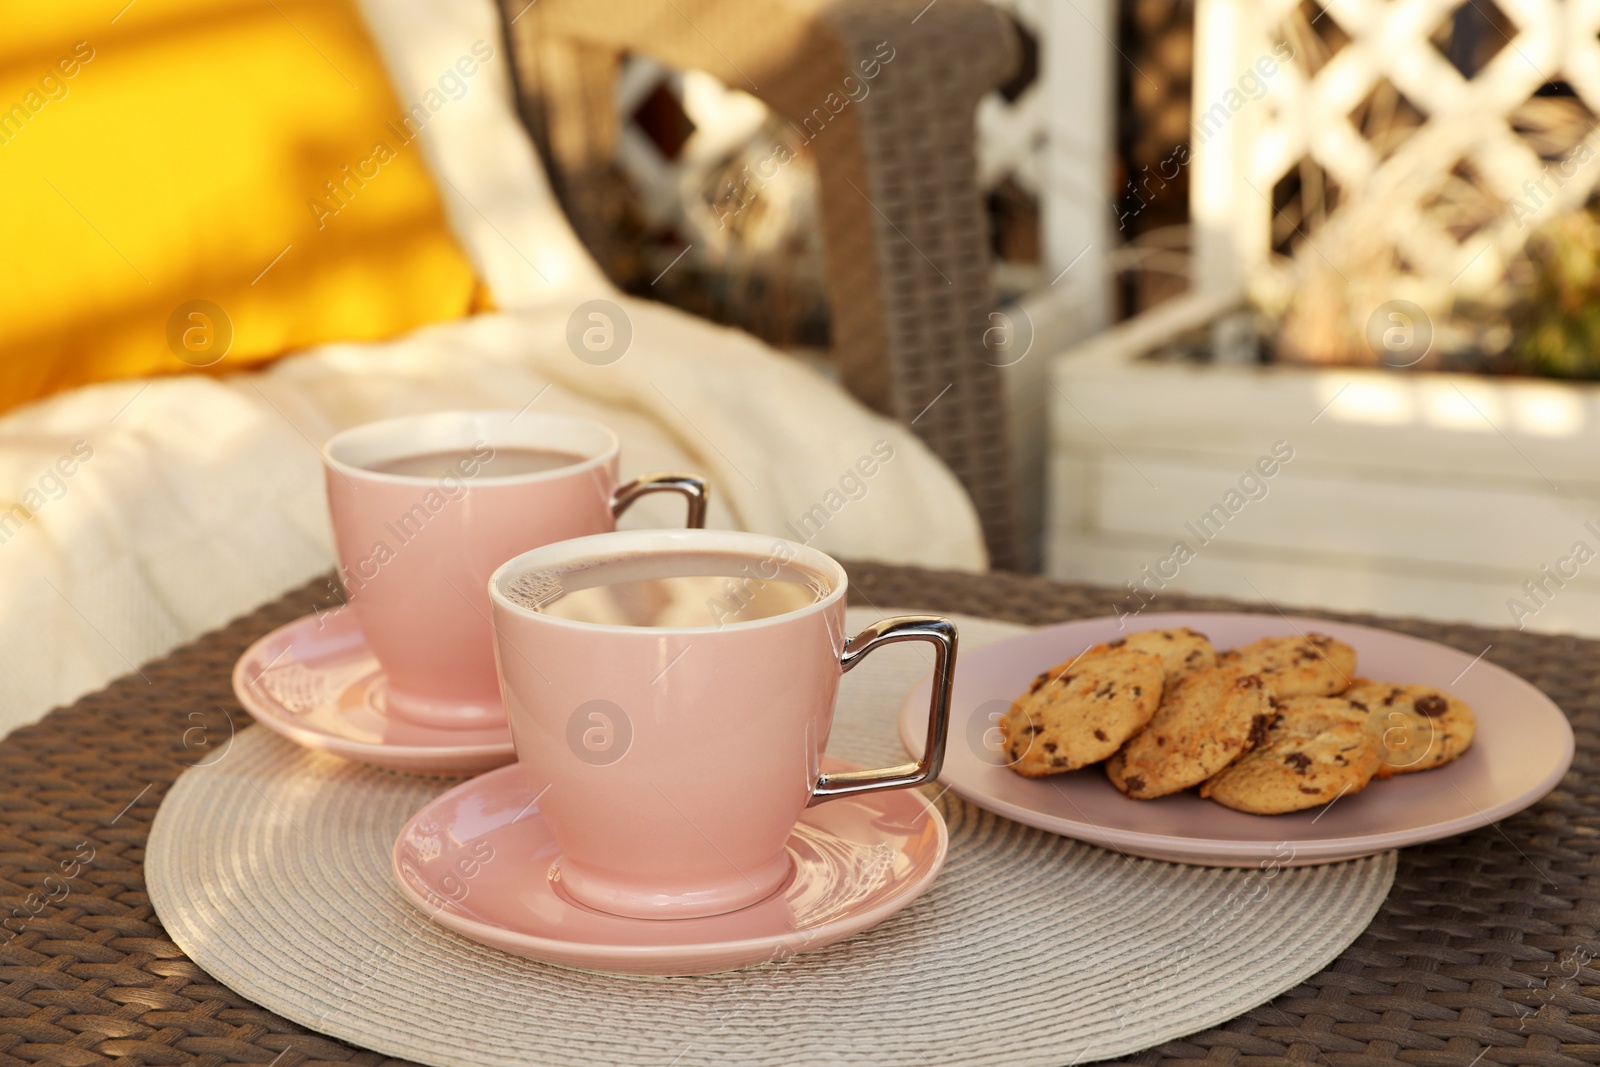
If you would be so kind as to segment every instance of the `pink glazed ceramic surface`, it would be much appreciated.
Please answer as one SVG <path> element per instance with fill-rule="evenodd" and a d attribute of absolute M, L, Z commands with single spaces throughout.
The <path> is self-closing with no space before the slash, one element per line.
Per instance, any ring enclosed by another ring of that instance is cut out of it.
<path fill-rule="evenodd" d="M 952 739 L 941 777 L 953 792 L 996 813 L 1042 829 L 1134 855 L 1208 866 L 1294 866 L 1333 862 L 1464 833 L 1520 811 L 1549 793 L 1566 773 L 1574 754 L 1574 737 L 1567 717 L 1531 684 L 1481 658 L 1422 639 L 1358 625 L 1266 614 L 1187 613 L 1141 615 L 1128 629 L 1191 627 L 1207 635 L 1219 651 L 1271 635 L 1324 632 L 1356 649 L 1358 674 L 1377 680 L 1432 685 L 1472 706 L 1478 722 L 1474 744 L 1461 758 L 1436 770 L 1397 775 L 1319 809 L 1278 816 L 1258 816 L 1232 811 L 1191 791 L 1150 801 L 1132 800 L 1113 788 L 1100 765 L 1046 778 L 1026 779 L 1004 766 L 995 727 L 998 717 L 1037 674 L 1095 644 L 1125 635 L 1114 618 L 1098 618 L 1045 627 L 963 654 L 953 696 Z M 908 695 L 900 715 L 901 738 L 910 752 L 919 751 L 928 684 L 923 682 Z"/>
<path fill-rule="evenodd" d="M 433 920 L 469 938 L 513 954 L 567 967 L 641 975 L 689 975 L 731 970 L 819 949 L 877 924 L 905 908 L 935 881 L 949 847 L 945 824 L 936 810 L 916 791 L 882 792 L 841 799 L 806 811 L 785 842 L 792 875 L 769 896 L 739 911 L 710 917 L 666 921 L 629 918 L 597 912 L 573 901 L 551 871 L 559 852 L 542 809 L 546 800 L 535 795 L 518 767 L 507 767 L 453 788 L 419 811 L 400 833 L 393 852 L 393 870 L 402 893 Z M 829 759 L 823 766 L 843 771 L 852 765 Z"/>
<path fill-rule="evenodd" d="M 615 435 L 595 422 L 566 416 L 504 412 L 445 413 L 373 422 L 335 435 L 324 448 L 326 484 L 343 583 L 371 649 L 383 667 L 389 712 L 425 725 L 481 727 L 504 722 L 494 664 L 487 584 L 490 574 L 510 557 L 543 544 L 614 529 L 612 495 L 616 488 L 618 447 Z M 364 467 L 396 458 L 485 446 L 555 449 L 584 455 L 582 463 L 509 478 L 464 472 L 460 477 L 428 478 L 377 473 Z"/>
<path fill-rule="evenodd" d="M 600 534 L 534 550 L 506 563 L 491 580 L 496 646 L 507 711 L 521 766 L 562 853 L 559 863 L 563 885 L 578 900 L 601 911 L 652 919 L 698 917 L 736 910 L 768 896 L 791 875 L 792 859 L 784 844 L 806 806 L 848 791 L 928 783 L 938 761 L 837 780 L 818 780 L 841 674 L 875 646 L 895 640 L 933 640 L 945 679 L 955 656 L 954 629 L 944 620 L 918 616 L 882 623 L 852 640 L 844 628 L 846 574 L 836 562 L 814 549 L 763 535 L 724 531 L 655 531 Z M 742 566 L 727 583 L 772 580 L 784 564 L 804 568 L 825 582 L 826 592 L 806 607 L 759 620 L 709 624 L 717 616 L 708 600 L 705 626 L 643 627 L 580 622 L 540 613 L 506 596 L 518 582 L 549 594 L 560 587 L 558 574 L 590 563 L 636 556 L 683 558 L 685 567 L 704 567 L 706 557 L 729 557 Z M 947 705 L 942 692 L 929 734 L 942 746 Z"/>
<path fill-rule="evenodd" d="M 233 689 L 241 704 L 258 723 L 304 747 L 398 771 L 419 774 L 455 775 L 476 773 L 512 762 L 515 758 L 509 727 L 503 722 L 481 727 L 432 728 L 388 714 L 382 671 L 353 613 L 348 608 L 300 618 L 254 642 L 234 666 Z"/>
<path fill-rule="evenodd" d="M 734 910 L 771 894 L 790 873 L 784 843 L 810 797 L 831 725 L 845 642 L 844 570 L 821 553 L 759 535 L 717 531 L 644 531 L 579 539 L 525 554 L 501 567 L 492 584 L 495 635 L 510 727 L 529 783 L 542 790 L 544 817 L 563 846 L 563 878 L 573 895 L 602 910 L 640 916 L 702 915 Z M 504 585 L 519 574 L 637 551 L 732 551 L 761 560 L 779 547 L 796 550 L 798 561 L 828 580 L 831 589 L 821 601 L 796 612 L 754 622 L 686 629 L 642 628 L 580 623 L 537 614 L 506 600 Z"/>

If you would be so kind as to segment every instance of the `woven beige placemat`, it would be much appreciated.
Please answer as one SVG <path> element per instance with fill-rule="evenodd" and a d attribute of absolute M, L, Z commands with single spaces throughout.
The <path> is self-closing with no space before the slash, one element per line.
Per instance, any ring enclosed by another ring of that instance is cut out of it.
<path fill-rule="evenodd" d="M 828 949 L 741 972 L 693 978 L 621 978 L 543 966 L 478 945 L 430 923 L 390 884 L 389 849 L 405 819 L 452 783 L 398 776 L 299 749 L 261 729 L 243 731 L 225 758 L 185 773 L 165 798 L 150 835 L 145 861 L 149 895 L 168 933 L 187 954 L 224 984 L 289 1019 L 368 1048 L 443 1067 L 486 1064 L 658 1067 L 844 1064 L 915 1067 L 962 1064 L 1055 1067 L 1121 1055 L 1220 1023 L 1273 998 L 1321 970 L 1362 932 L 1389 891 L 1396 863 L 1392 853 L 1344 864 L 1270 872 L 1197 868 L 1134 859 L 1011 823 L 944 793 L 937 801 L 951 829 L 951 854 L 938 883 L 910 908 L 875 929 Z M 877 766 L 903 759 L 893 721 L 904 691 L 928 669 L 925 660 L 907 649 L 876 655 L 845 677 L 830 752 Z M 1016 633 L 1016 626 L 959 618 L 963 650 Z M 851 609 L 850 623 L 857 628 L 883 613 Z"/>

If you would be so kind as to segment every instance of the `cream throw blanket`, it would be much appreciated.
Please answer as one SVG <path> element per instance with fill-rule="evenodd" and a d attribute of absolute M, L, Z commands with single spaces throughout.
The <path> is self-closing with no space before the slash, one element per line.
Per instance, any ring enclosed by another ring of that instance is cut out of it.
<path fill-rule="evenodd" d="M 744 335 L 617 292 L 602 277 L 563 219 L 510 102 L 508 60 L 491 0 L 366 0 L 366 14 L 404 104 L 419 102 L 476 42 L 488 42 L 496 54 L 426 125 L 422 140 L 457 233 L 505 312 L 427 328 L 389 343 L 323 346 L 256 372 L 218 380 L 195 376 L 93 386 L 54 397 L 0 418 L 0 506 L 24 505 L 0 515 L 0 735 L 332 567 L 333 559 L 318 449 L 337 429 L 394 414 L 453 408 L 513 408 L 589 415 L 611 426 L 623 440 L 623 477 L 665 467 L 704 473 L 715 485 L 710 524 L 804 538 L 832 554 L 971 569 L 985 565 L 976 516 L 954 477 L 904 427 L 871 414 L 815 372 Z M 596 298 L 614 300 L 630 318 L 634 337 L 625 357 L 606 367 L 576 359 L 565 338 L 574 307 Z M 654 498 L 641 503 L 624 525 L 677 525 L 682 505 Z M 893 455 L 867 480 L 854 469 L 876 447 Z"/>

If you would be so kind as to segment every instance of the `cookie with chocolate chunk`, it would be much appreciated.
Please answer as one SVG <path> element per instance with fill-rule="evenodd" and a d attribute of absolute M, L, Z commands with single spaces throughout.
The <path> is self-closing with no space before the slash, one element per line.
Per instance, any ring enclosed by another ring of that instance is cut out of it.
<path fill-rule="evenodd" d="M 1159 704 L 1163 687 L 1162 660 L 1152 654 L 1123 647 L 1095 646 L 1082 655 L 1039 675 L 999 720 L 1012 770 L 1031 778 L 1068 771 L 1107 758 L 1149 721 Z"/>
<path fill-rule="evenodd" d="M 1150 799 L 1180 791 L 1203 781 L 1267 739 L 1267 731 L 1278 715 L 1261 675 L 1221 666 L 1186 675 L 1167 691 L 1150 723 L 1129 741 L 1106 765 L 1108 777 L 1119 790 L 1136 799 Z"/>
<path fill-rule="evenodd" d="M 1140 631 L 1108 644 L 1125 647 L 1154 654 L 1162 659 L 1166 685 L 1173 685 L 1184 676 L 1216 665 L 1216 653 L 1210 641 L 1205 635 L 1187 627 Z"/>
<path fill-rule="evenodd" d="M 1376 776 L 1380 765 L 1377 750 L 1366 729 L 1366 714 L 1341 697 L 1294 697 L 1280 702 L 1278 720 L 1268 730 L 1266 743 L 1247 753 L 1200 785 L 1200 794 L 1237 811 L 1265 815 L 1286 813 L 1326 805 L 1346 794 L 1360 791 Z"/>
<path fill-rule="evenodd" d="M 1393 684 L 1358 677 L 1343 697 L 1365 716 L 1365 727 L 1374 744 L 1380 762 L 1378 778 L 1432 769 L 1456 759 L 1470 747 L 1475 735 L 1475 716 L 1468 705 L 1444 692 L 1428 686 Z"/>
<path fill-rule="evenodd" d="M 1342 693 L 1355 677 L 1356 655 L 1352 647 L 1329 636 L 1313 632 L 1302 635 L 1264 638 L 1218 655 L 1218 665 L 1237 667 L 1247 672 L 1259 674 L 1280 700 L 1297 696 L 1327 696 Z"/>

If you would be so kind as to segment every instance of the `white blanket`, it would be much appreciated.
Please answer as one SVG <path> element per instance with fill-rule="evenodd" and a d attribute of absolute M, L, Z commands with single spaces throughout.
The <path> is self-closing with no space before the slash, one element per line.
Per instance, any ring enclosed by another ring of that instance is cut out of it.
<path fill-rule="evenodd" d="M 613 291 L 563 219 L 509 102 L 508 63 L 491 0 L 366 0 L 367 16 L 405 106 L 420 100 L 476 41 L 488 42 L 496 56 L 428 123 L 422 138 L 457 233 L 504 312 L 427 328 L 389 343 L 328 345 L 278 362 L 262 371 L 218 379 L 195 376 L 106 384 L 65 393 L 0 417 L 0 508 L 0 679 L 0 734 L 26 723 L 333 566 L 318 449 L 331 432 L 382 416 L 451 408 L 512 408 L 585 414 L 609 424 L 623 440 L 623 477 L 670 467 L 706 474 L 714 484 L 710 524 L 804 539 L 835 555 L 971 569 L 985 565 L 979 528 L 970 503 L 951 474 L 903 427 L 869 413 L 818 374 L 739 333 Z M 580 361 L 567 346 L 567 322 L 577 304 L 598 297 L 624 307 L 634 334 L 626 356 L 605 367 Z M 677 525 L 682 515 L 668 500 L 648 499 L 631 512 L 625 525 Z M 868 480 L 854 470 L 875 449 L 893 454 Z"/>

